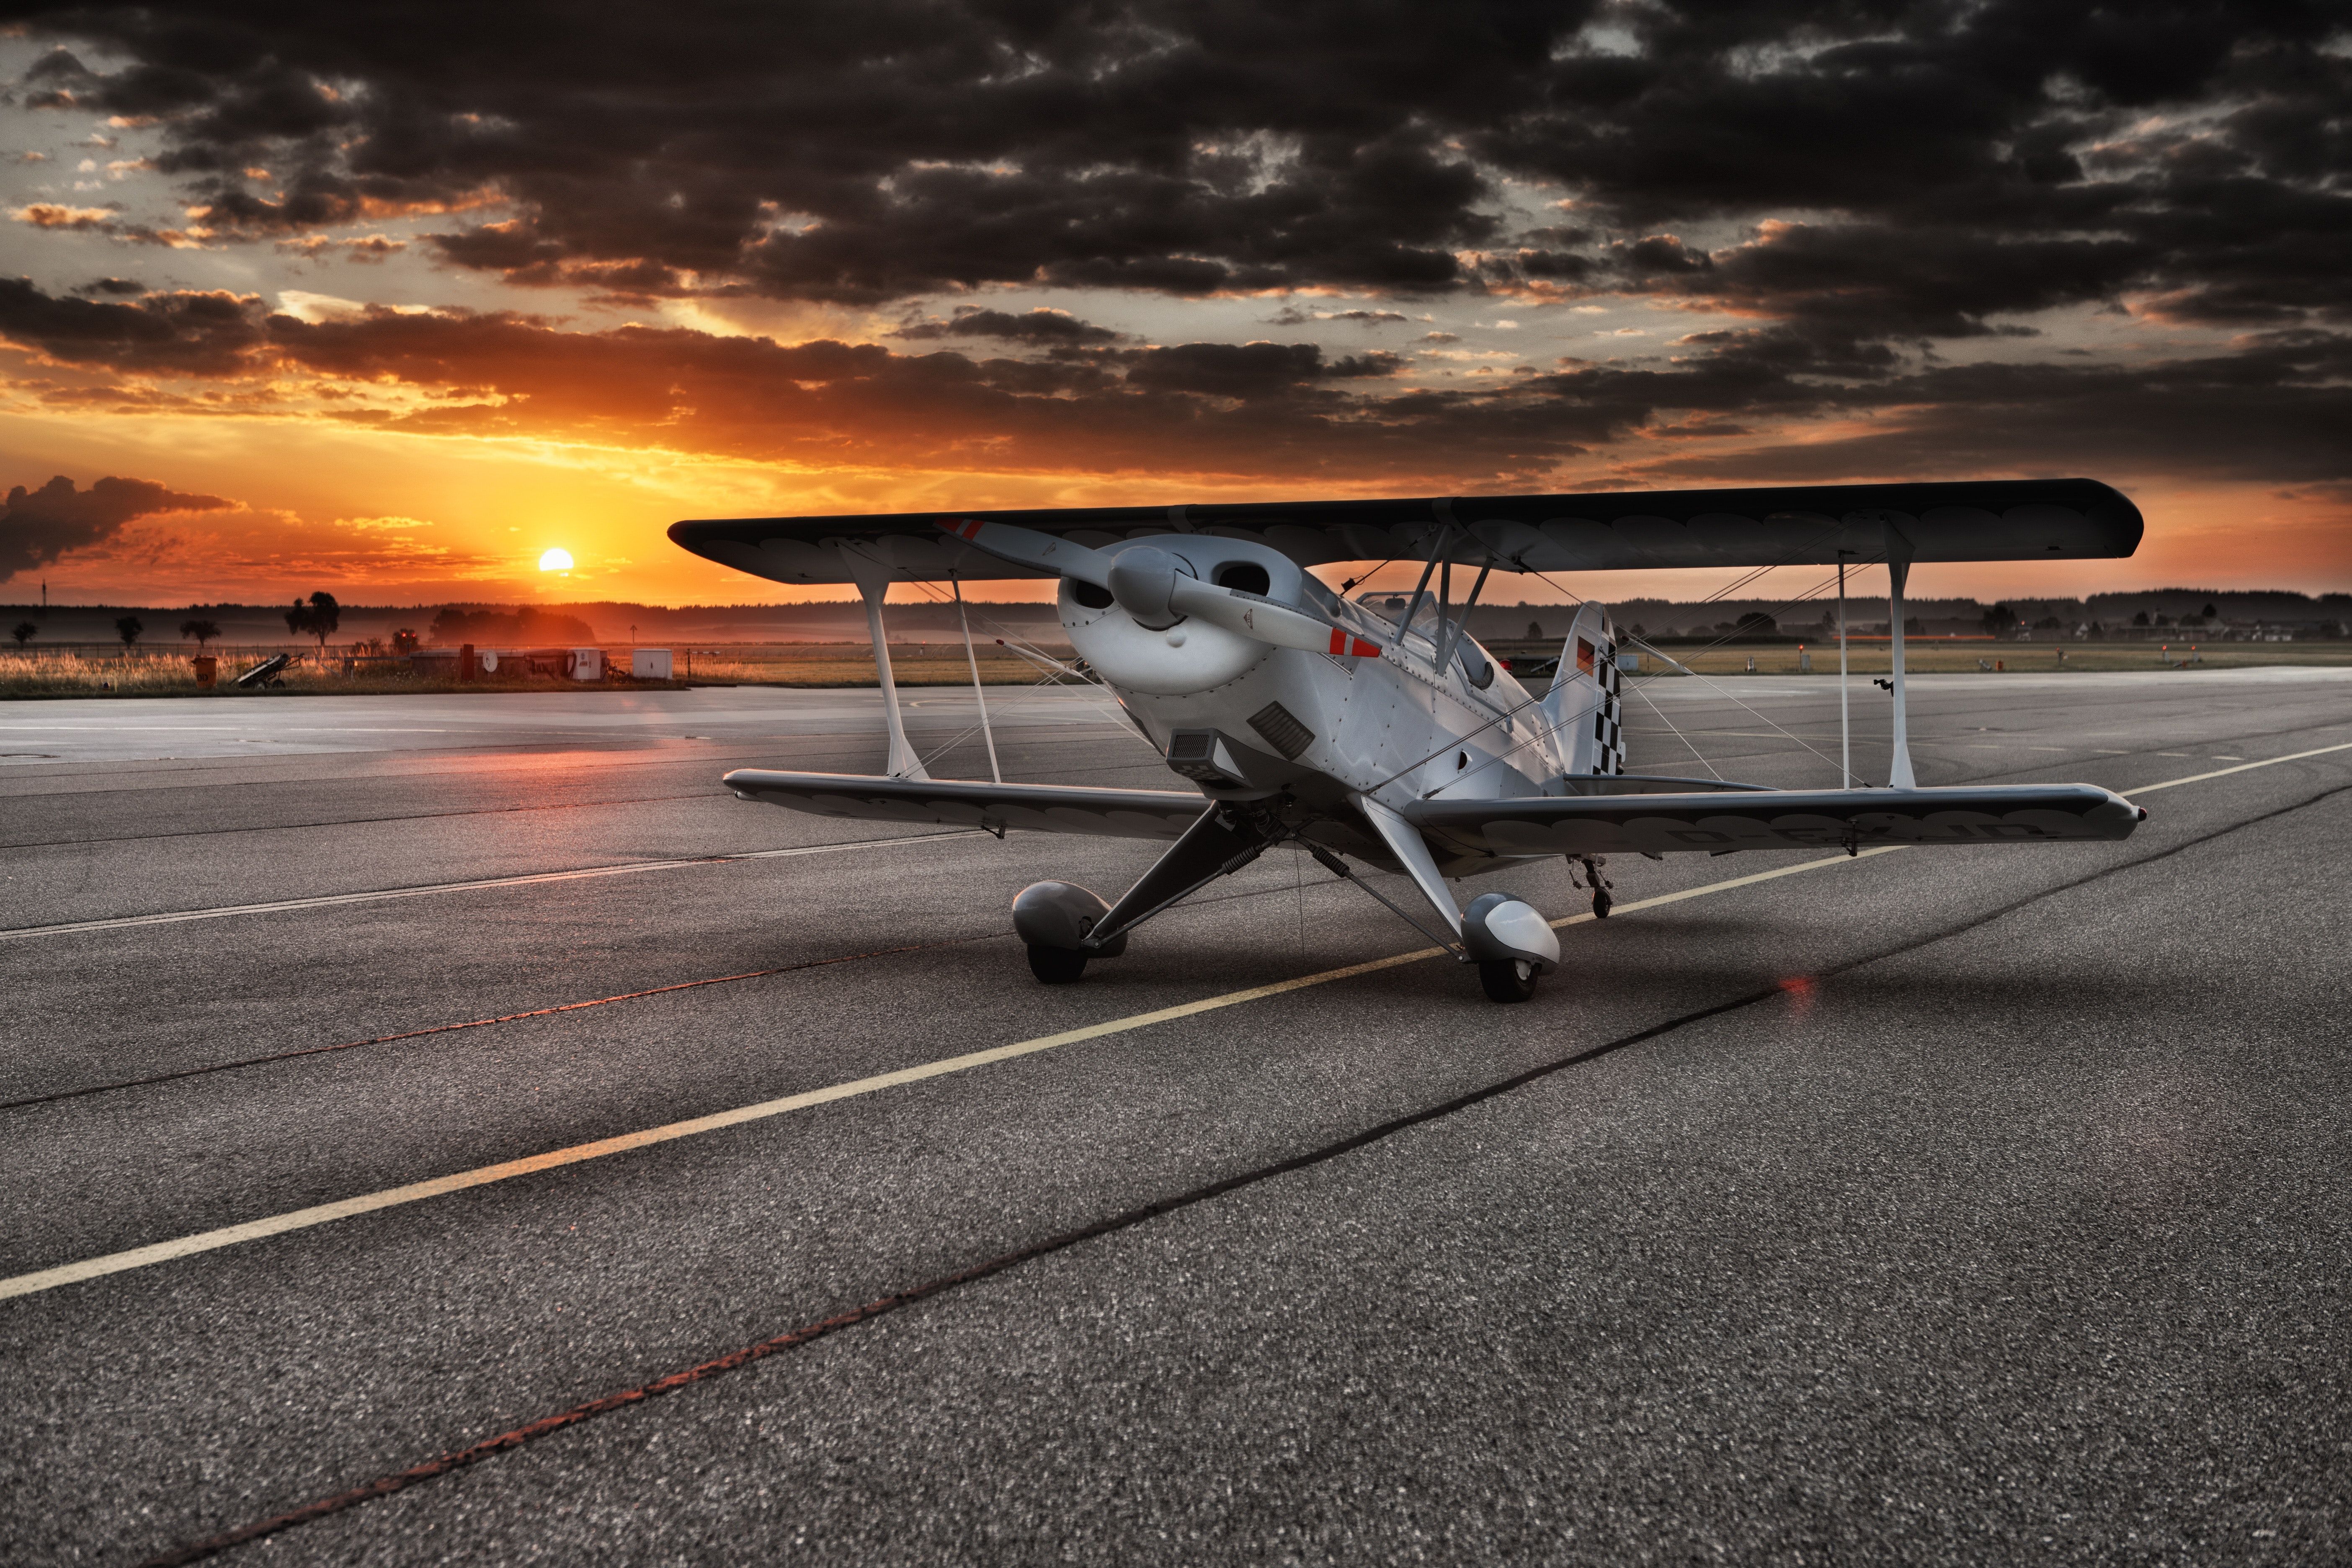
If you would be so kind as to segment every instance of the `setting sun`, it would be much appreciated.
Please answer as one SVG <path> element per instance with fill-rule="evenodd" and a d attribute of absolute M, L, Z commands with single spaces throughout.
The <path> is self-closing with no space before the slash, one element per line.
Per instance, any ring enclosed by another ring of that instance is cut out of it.
<path fill-rule="evenodd" d="M 539 568 L 543 572 L 563 572 L 571 570 L 574 563 L 572 555 L 566 551 L 559 547 L 547 550 L 540 558 Z"/>

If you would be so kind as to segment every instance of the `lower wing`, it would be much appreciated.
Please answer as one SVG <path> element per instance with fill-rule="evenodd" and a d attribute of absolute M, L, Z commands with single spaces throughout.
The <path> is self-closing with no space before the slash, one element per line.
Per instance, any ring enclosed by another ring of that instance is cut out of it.
<path fill-rule="evenodd" d="M 759 800 L 820 816 L 905 823 L 928 823 L 982 827 L 1001 834 L 1008 828 L 1081 835 L 1175 840 L 1208 808 L 1209 802 L 1198 793 L 1026 784 L 1004 784 L 743 769 L 727 773 L 721 782 L 742 798 Z"/>
<path fill-rule="evenodd" d="M 1749 791 L 1415 802 L 1404 807 L 1403 816 L 1435 844 L 1463 853 L 1509 856 L 1694 852 L 1941 844 L 1954 845 L 2125 839 L 2147 816 L 2145 809 L 2105 789 L 2087 784 L 2031 784 L 1834 791 Z"/>

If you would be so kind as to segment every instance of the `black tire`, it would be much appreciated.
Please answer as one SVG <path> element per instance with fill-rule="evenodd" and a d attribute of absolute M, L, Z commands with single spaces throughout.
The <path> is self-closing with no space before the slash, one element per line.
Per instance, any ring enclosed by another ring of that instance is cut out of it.
<path fill-rule="evenodd" d="M 1613 900 L 1610 892 L 1604 889 L 1595 889 L 1592 898 L 1592 911 L 1596 919 L 1607 919 L 1613 906 Z"/>
<path fill-rule="evenodd" d="M 1030 967 L 1036 979 L 1045 984 L 1066 984 L 1076 981 L 1082 976 L 1088 956 L 1082 951 L 1030 945 L 1026 949 Z"/>
<path fill-rule="evenodd" d="M 1532 963 L 1517 960 L 1480 961 L 1478 967 L 1482 986 L 1489 999 L 1500 1003 L 1521 1003 L 1531 999 L 1539 973 Z"/>

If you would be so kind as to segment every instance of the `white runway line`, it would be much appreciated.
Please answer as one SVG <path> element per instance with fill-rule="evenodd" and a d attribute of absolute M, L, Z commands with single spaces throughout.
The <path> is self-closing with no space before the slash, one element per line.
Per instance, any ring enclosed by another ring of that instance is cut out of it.
<path fill-rule="evenodd" d="M 940 1060 L 700 1117 L 180 1237 L 0 1279 L 0 1299 L 25 1296 L 522 1176 L 763 1120 L 876 1092 L 1433 958 L 1444 950 L 1425 948 Z M 1879 846 L 1852 857 L 1841 854 L 1616 906 L 1619 912 L 1634 912 L 1905 849 L 1909 846 Z M 2147 785 L 2133 793 L 2143 794 L 2352 749 L 2348 742 Z M 1594 920 L 1587 912 L 1551 922 L 1556 929 Z M 761 852 L 769 856 L 863 846 L 827 846 L 810 850 Z"/>
<path fill-rule="evenodd" d="M 306 898 L 254 904 L 165 912 L 25 928 L 0 929 L 0 942 L 249 915 L 274 913 L 392 900 L 657 871 L 740 861 L 789 858 L 982 836 L 986 830 L 971 829 L 882 839 L 640 862 L 554 872 Z"/>
<path fill-rule="evenodd" d="M 1431 947 L 1190 1002 L 699 1117 L 122 1251 L 0 1280 L 0 1299 L 26 1294 L 332 1222 L 555 1168 L 617 1154 L 1026 1056 L 1436 957 L 1444 950 Z M 1843 854 L 1616 906 L 1619 912 L 1632 912 L 1848 862 Z M 1560 928 L 1595 919 L 1587 912 L 1551 922 Z M 1892 852 L 1892 846 L 1862 851 L 1862 858 Z"/>
<path fill-rule="evenodd" d="M 2155 792 L 2269 766 L 2352 750 L 2352 742 L 2282 756 L 2248 762 L 2231 767 L 2140 786 L 2123 793 L 2130 795 Z"/>

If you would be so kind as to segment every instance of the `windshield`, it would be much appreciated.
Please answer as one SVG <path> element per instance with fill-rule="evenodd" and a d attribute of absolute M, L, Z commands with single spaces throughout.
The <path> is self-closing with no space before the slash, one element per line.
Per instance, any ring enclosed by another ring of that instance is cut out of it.
<path fill-rule="evenodd" d="M 1402 627 L 1406 608 L 1413 603 L 1412 592 L 1369 591 L 1356 596 L 1355 603 L 1391 626 Z M 1433 639 L 1436 636 L 1438 602 L 1434 592 L 1423 595 L 1413 617 L 1410 630 Z"/>

